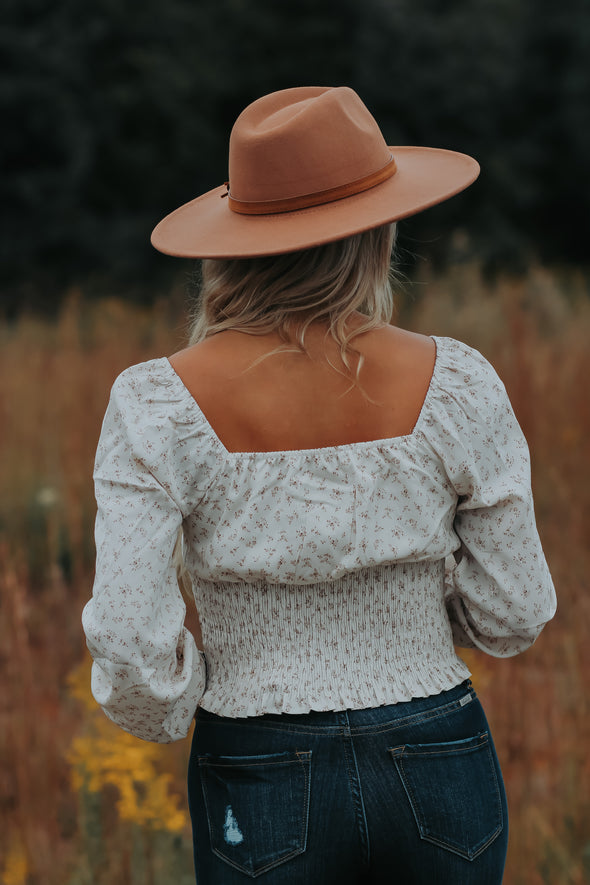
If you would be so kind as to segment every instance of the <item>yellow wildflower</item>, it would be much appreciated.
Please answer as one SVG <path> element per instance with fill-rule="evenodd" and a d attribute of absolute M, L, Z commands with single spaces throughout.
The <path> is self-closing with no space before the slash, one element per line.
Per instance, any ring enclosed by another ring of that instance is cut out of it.
<path fill-rule="evenodd" d="M 86 661 L 69 676 L 68 683 L 71 695 L 86 707 L 85 733 L 73 738 L 68 754 L 73 786 L 78 791 L 85 789 L 96 794 L 108 786 L 114 786 L 118 792 L 117 809 L 120 819 L 148 828 L 164 830 L 175 833 L 182 831 L 188 824 L 187 812 L 178 807 L 178 799 L 171 791 L 172 776 L 159 770 L 159 765 L 167 758 L 166 749 L 159 745 L 141 741 L 118 728 L 104 716 L 90 695 L 90 667 Z"/>
<path fill-rule="evenodd" d="M 26 856 L 22 847 L 19 843 L 15 843 L 9 849 L 1 879 L 2 885 L 26 885 L 28 870 L 28 865 Z"/>

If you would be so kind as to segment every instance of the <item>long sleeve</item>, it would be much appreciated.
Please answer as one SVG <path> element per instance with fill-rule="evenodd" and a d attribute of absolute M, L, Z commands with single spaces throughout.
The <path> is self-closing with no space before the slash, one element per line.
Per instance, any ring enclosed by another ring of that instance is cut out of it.
<path fill-rule="evenodd" d="M 502 383 L 491 366 L 476 352 L 470 351 L 472 370 L 457 373 L 446 404 L 453 400 L 455 429 L 447 441 L 444 457 L 448 476 L 458 496 L 454 528 L 460 544 L 453 557 L 447 557 L 446 582 L 446 607 L 451 622 L 455 644 L 465 647 L 477 647 L 494 656 L 506 657 L 521 653 L 533 643 L 556 609 L 555 592 L 536 527 L 531 485 L 528 448 Z"/>
<path fill-rule="evenodd" d="M 172 552 L 183 518 L 166 449 L 174 443 L 165 426 L 160 427 L 150 412 L 155 406 L 142 400 L 141 391 L 134 389 L 133 376 L 125 373 L 115 382 L 104 421 L 95 463 L 95 490 L 98 508 L 95 531 L 97 558 L 93 596 L 83 611 L 83 625 L 93 662 L 92 693 L 109 718 L 122 728 L 143 739 L 166 743 L 186 736 L 205 685 L 205 665 L 191 634 L 184 627 L 185 605 L 178 587 Z"/>

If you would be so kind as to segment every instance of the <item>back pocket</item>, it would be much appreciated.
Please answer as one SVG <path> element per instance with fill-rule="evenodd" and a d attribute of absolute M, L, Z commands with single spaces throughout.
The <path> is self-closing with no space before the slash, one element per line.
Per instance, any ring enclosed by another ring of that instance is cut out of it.
<path fill-rule="evenodd" d="M 501 796 L 488 734 L 484 732 L 474 737 L 459 741 L 425 744 L 409 744 L 389 749 L 406 792 L 422 839 L 443 847 L 470 860 L 474 859 L 501 833 L 503 826 Z"/>
<path fill-rule="evenodd" d="M 211 847 L 214 853 L 229 864 L 250 876 L 255 877 L 304 851 L 306 847 L 309 810 L 311 753 L 296 751 L 256 756 L 201 756 L 198 760 L 207 815 Z"/>

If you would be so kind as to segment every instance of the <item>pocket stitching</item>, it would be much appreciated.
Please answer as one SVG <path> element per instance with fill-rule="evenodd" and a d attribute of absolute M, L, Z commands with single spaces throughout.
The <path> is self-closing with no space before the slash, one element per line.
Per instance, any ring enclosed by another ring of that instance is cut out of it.
<path fill-rule="evenodd" d="M 268 767 L 274 765 L 297 765 L 301 761 L 300 759 L 292 760 L 285 760 L 274 762 L 238 763 L 213 763 L 206 760 L 206 757 L 198 757 L 198 760 L 202 767 L 219 768 L 234 768 L 239 766 L 240 769 L 261 766 Z"/>
<path fill-rule="evenodd" d="M 397 771 L 410 801 L 410 805 L 416 824 L 420 838 L 442 847 L 470 861 L 475 859 L 497 838 L 504 828 L 503 812 L 497 774 L 494 763 L 489 742 L 489 734 L 485 732 L 478 736 L 479 740 L 462 750 L 456 746 L 462 742 L 455 742 L 455 747 L 446 751 L 418 751 L 409 753 L 407 757 L 416 756 L 464 754 L 485 748 L 492 772 L 499 816 L 499 821 L 497 826 L 483 843 L 477 846 L 476 849 L 462 850 L 439 838 L 424 832 L 425 828 L 420 824 L 416 810 L 418 806 L 414 792 L 408 780 L 403 764 L 406 745 L 388 749 L 392 757 Z"/>
<path fill-rule="evenodd" d="M 435 749 L 444 745 L 440 743 L 418 745 L 411 746 L 422 746 L 426 749 L 420 750 L 413 750 L 408 755 L 412 756 L 447 755 L 461 755 L 476 751 L 489 744 L 488 733 L 484 732 L 477 737 L 477 742 L 473 739 L 469 739 L 469 744 L 462 747 L 459 745 L 468 743 L 463 741 L 455 742 L 449 742 L 450 746 L 447 750 L 439 749 Z M 396 757 L 401 758 L 405 755 L 405 750 L 408 745 L 402 745 L 399 747 L 390 749 L 389 752 L 393 754 L 397 749 L 402 752 L 395 753 Z"/>
<path fill-rule="evenodd" d="M 210 847 L 213 853 L 235 869 L 251 878 L 255 878 L 304 852 L 307 847 L 307 840 L 309 817 L 310 783 L 310 764 L 312 751 L 296 751 L 297 759 L 285 760 L 273 763 L 255 763 L 244 765 L 240 762 L 240 768 L 261 765 L 295 764 L 300 766 L 304 776 L 303 806 L 305 811 L 302 818 L 300 837 L 300 846 L 291 850 L 288 854 L 283 854 L 280 858 L 270 861 L 264 866 L 254 871 L 249 871 L 242 865 L 238 864 L 213 845 L 211 836 L 212 832 L 209 804 L 206 799 L 206 790 L 203 784 L 203 791 L 205 795 L 205 807 L 207 815 Z M 210 768 L 217 767 L 217 763 L 203 761 L 201 764 L 201 759 L 205 760 L 209 757 L 199 757 L 199 765 Z M 235 766 L 230 763 L 220 763 L 220 767 L 231 768 Z"/>

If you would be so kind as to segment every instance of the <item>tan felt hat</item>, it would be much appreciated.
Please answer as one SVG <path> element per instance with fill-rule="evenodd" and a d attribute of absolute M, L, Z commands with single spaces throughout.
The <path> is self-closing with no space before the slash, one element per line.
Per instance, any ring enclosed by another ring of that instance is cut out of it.
<path fill-rule="evenodd" d="M 348 87 L 299 87 L 272 93 L 255 101 L 240 114 L 231 133 L 229 151 L 229 182 L 183 205 L 163 219 L 152 232 L 151 242 L 157 250 L 175 256 L 202 258 L 234 258 L 270 255 L 295 251 L 334 241 L 417 213 L 462 191 L 478 177 L 479 165 L 472 157 L 452 151 L 423 147 L 387 146 L 377 123 L 356 93 Z"/>

